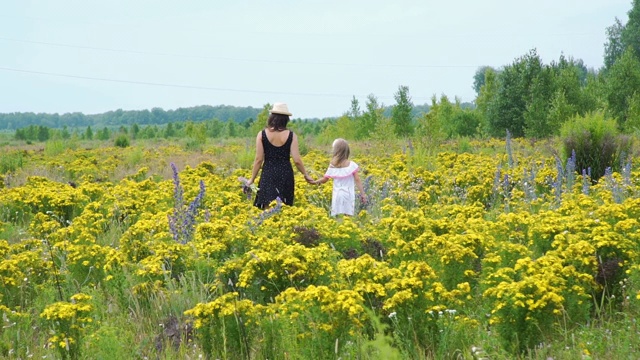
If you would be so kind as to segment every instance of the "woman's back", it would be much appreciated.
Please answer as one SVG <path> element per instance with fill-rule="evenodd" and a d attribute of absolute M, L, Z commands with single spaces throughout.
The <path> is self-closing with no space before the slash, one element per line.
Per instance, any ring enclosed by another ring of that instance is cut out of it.
<path fill-rule="evenodd" d="M 295 188 L 293 169 L 290 160 L 291 145 L 293 140 L 293 133 L 288 130 L 277 132 L 266 129 L 261 132 L 262 141 L 262 145 L 264 149 L 264 164 L 259 183 L 259 191 L 255 200 L 254 204 L 261 208 L 265 208 L 272 201 L 279 197 L 286 205 L 292 205 L 294 198 L 294 186 Z"/>
<path fill-rule="evenodd" d="M 289 137 L 289 134 L 292 133 L 290 130 L 281 130 L 283 131 L 274 130 L 267 128 L 264 131 L 269 142 L 271 144 L 278 147 L 284 145 L 287 141 Z"/>

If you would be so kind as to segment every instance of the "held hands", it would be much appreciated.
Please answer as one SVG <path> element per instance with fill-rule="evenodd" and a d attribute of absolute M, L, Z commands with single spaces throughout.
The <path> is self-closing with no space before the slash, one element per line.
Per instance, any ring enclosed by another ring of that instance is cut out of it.
<path fill-rule="evenodd" d="M 312 184 L 316 184 L 316 181 L 307 174 L 304 174 L 304 177 L 307 182 L 307 183 Z"/>

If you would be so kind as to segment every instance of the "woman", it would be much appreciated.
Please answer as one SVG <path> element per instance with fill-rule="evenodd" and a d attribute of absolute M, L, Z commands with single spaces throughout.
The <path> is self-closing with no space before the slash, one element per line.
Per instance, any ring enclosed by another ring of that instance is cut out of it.
<path fill-rule="evenodd" d="M 291 115 L 286 104 L 282 103 L 275 103 L 270 111 L 270 115 L 267 121 L 267 127 L 257 134 L 256 141 L 256 154 L 252 170 L 252 175 L 246 185 L 251 186 L 254 182 L 261 167 L 262 170 L 258 186 L 258 192 L 254 202 L 255 207 L 263 209 L 278 197 L 284 204 L 293 205 L 295 184 L 293 169 L 290 161 L 291 157 L 296 167 L 304 176 L 307 182 L 313 181 L 306 172 L 299 152 L 298 139 L 295 133 L 287 129 L 287 124 Z"/>

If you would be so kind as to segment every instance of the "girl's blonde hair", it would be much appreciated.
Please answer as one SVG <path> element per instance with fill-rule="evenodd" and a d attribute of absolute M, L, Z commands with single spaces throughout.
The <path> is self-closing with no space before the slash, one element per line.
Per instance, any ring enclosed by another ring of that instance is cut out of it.
<path fill-rule="evenodd" d="M 334 140 L 332 147 L 332 156 L 331 165 L 338 167 L 342 164 L 349 159 L 350 151 L 347 141 L 341 138 L 339 138 Z"/>

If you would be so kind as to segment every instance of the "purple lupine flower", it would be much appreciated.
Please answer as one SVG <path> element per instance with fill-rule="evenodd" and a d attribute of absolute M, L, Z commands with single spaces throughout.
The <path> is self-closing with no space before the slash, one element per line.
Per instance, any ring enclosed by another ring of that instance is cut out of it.
<path fill-rule="evenodd" d="M 606 186 L 611 192 L 613 196 L 614 202 L 618 204 L 622 203 L 624 195 L 622 189 L 617 182 L 613 176 L 613 171 L 611 167 L 607 167 L 605 170 L 605 176 Z"/>
<path fill-rule="evenodd" d="M 511 142 L 511 134 L 507 128 L 506 133 L 506 149 L 508 156 L 508 165 L 511 169 L 512 168 L 514 164 Z"/>
<path fill-rule="evenodd" d="M 560 204 L 562 195 L 562 186 L 564 178 L 564 171 L 562 163 L 559 157 L 555 155 L 556 165 L 557 175 L 555 180 L 553 183 L 554 192 L 555 196 L 555 199 L 558 204 Z"/>
<path fill-rule="evenodd" d="M 169 227 L 172 236 L 175 241 L 184 244 L 188 242 L 192 239 L 195 228 L 197 215 L 201 204 L 205 194 L 205 186 L 202 180 L 200 182 L 200 189 L 195 199 L 190 203 L 188 207 L 185 206 L 183 196 L 184 191 L 181 187 L 176 166 L 172 162 L 171 166 L 174 172 L 173 181 L 174 179 L 174 199 L 175 201 L 173 214 L 168 215 Z"/>
<path fill-rule="evenodd" d="M 589 193 L 590 183 L 590 177 L 585 169 L 582 169 L 582 193 L 586 195 L 590 194 Z"/>
<path fill-rule="evenodd" d="M 631 158 L 630 156 L 627 160 L 626 164 L 622 167 L 622 171 L 623 183 L 625 187 L 630 187 L 631 185 L 631 171 L 632 163 Z"/>
<path fill-rule="evenodd" d="M 566 186 L 568 191 L 570 192 L 573 187 L 574 182 L 575 178 L 576 160 L 576 155 L 575 150 L 572 150 L 572 155 L 568 158 L 565 170 Z"/>

